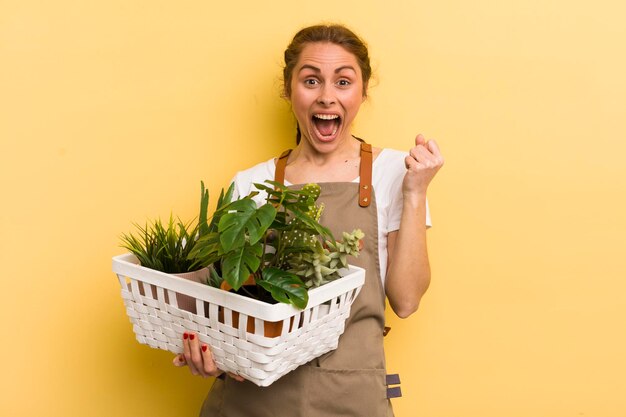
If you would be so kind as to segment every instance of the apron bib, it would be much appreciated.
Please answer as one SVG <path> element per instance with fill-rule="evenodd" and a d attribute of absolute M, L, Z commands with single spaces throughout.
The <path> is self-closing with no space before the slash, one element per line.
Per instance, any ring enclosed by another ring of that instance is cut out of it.
<path fill-rule="evenodd" d="M 364 232 L 363 247 L 358 258 L 351 257 L 349 262 L 366 269 L 366 279 L 360 294 L 353 303 L 344 333 L 340 336 L 338 348 L 296 369 L 278 380 L 268 387 L 259 387 L 249 381 L 239 382 L 227 376 L 216 380 L 202 407 L 201 417 L 327 417 L 331 416 L 362 417 L 394 417 L 387 394 L 383 339 L 385 298 L 379 273 L 377 212 L 375 196 L 371 187 L 371 146 L 362 143 L 361 160 L 361 184 L 346 182 L 320 183 L 321 193 L 318 202 L 326 205 L 320 222 L 331 230 L 335 237 L 340 237 L 343 231 L 350 232 L 357 227 Z M 283 182 L 285 166 L 288 152 L 284 152 L 277 164 L 275 181 Z M 364 149 L 370 153 L 364 156 Z"/>

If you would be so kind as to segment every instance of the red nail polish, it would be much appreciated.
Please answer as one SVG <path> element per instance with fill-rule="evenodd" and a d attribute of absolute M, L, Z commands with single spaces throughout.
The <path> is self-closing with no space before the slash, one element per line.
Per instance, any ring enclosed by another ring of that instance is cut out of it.
<path fill-rule="evenodd" d="M 194 334 L 190 334 L 189 337 L 190 340 L 194 340 L 195 336 Z"/>
<path fill-rule="evenodd" d="M 186 333 L 183 334 L 183 339 L 187 340 L 185 339 L 187 339 L 189 335 Z"/>
<path fill-rule="evenodd" d="M 207 351 L 208 347 L 207 345 L 203 345 L 202 347 L 202 351 L 205 352 Z"/>

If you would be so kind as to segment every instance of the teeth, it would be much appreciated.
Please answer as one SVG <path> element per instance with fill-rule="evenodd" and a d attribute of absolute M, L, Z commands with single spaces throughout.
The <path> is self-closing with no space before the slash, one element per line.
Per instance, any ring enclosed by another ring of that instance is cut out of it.
<path fill-rule="evenodd" d="M 315 114 L 314 117 L 325 120 L 331 120 L 339 118 L 339 116 L 338 115 L 324 114 Z"/>

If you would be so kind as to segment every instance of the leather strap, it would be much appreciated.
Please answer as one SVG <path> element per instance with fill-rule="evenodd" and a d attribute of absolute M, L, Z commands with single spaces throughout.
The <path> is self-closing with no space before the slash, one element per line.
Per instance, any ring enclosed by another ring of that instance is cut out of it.
<path fill-rule="evenodd" d="M 370 205 L 372 196 L 372 166 L 373 158 L 371 145 L 362 141 L 360 151 L 360 164 L 359 173 L 360 177 L 359 190 L 359 205 L 362 207 L 367 207 Z M 284 184 L 285 173 L 288 157 L 292 150 L 290 149 L 283 152 L 280 156 L 277 161 L 274 181 Z"/>
<path fill-rule="evenodd" d="M 360 158 L 361 156 L 360 165 L 360 173 L 359 196 L 359 205 L 362 207 L 367 207 L 371 204 L 372 188 L 372 164 L 373 158 L 371 145 L 363 142 L 361 144 Z"/>
<path fill-rule="evenodd" d="M 284 184 L 285 172 L 287 161 L 290 154 L 292 150 L 288 149 L 281 154 L 276 164 L 275 178 L 274 181 L 279 183 Z"/>

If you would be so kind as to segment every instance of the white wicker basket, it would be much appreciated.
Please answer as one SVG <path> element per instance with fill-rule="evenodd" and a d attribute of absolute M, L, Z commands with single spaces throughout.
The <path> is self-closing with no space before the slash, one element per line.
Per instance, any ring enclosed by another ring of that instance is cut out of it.
<path fill-rule="evenodd" d="M 183 353 L 182 336 L 186 330 L 198 333 L 200 342 L 208 344 L 219 368 L 242 376 L 260 386 L 268 386 L 282 376 L 303 364 L 337 347 L 339 336 L 343 333 L 345 321 L 349 315 L 351 305 L 364 283 L 365 273 L 362 268 L 351 266 L 340 279 L 309 291 L 309 301 L 306 309 L 302 310 L 282 303 L 269 304 L 140 266 L 132 253 L 113 257 L 113 271 L 118 275 L 123 300 L 138 341 L 143 344 L 177 353 Z M 176 293 L 195 298 L 197 315 L 178 307 Z M 281 322 L 282 329 L 277 337 L 264 336 L 264 322 Z"/>

